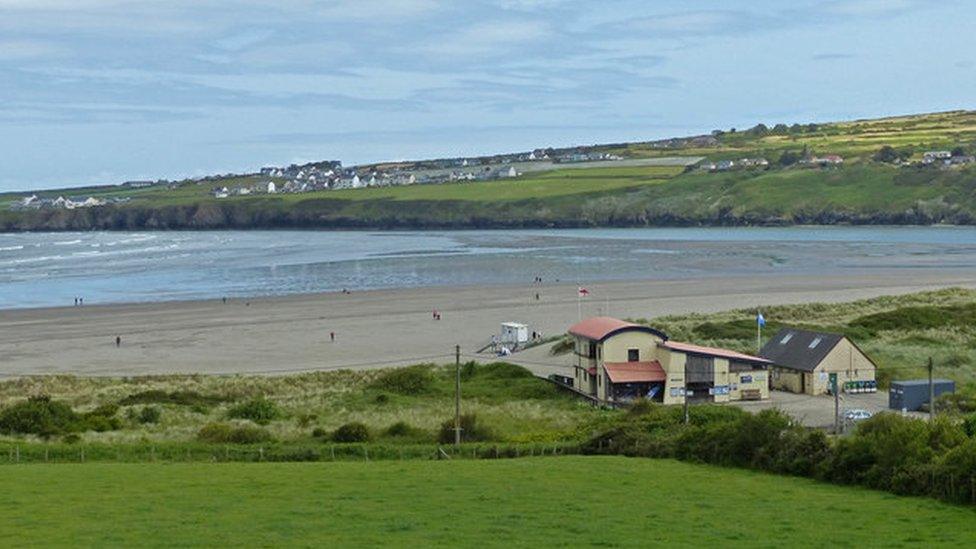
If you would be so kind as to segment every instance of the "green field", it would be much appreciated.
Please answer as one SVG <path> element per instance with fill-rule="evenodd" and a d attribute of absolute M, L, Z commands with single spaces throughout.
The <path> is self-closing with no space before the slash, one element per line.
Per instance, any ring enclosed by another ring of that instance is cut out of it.
<path fill-rule="evenodd" d="M 152 464 L 21 465 L 0 467 L 4 496 L 0 501 L 0 543 L 6 546 L 45 545 L 98 546 L 283 546 L 650 546 L 720 547 L 847 546 L 865 547 L 970 546 L 976 543 L 976 510 L 941 503 L 752 472 L 656 460 L 609 457 L 563 457 L 489 461 L 393 462 L 310 464 Z"/>

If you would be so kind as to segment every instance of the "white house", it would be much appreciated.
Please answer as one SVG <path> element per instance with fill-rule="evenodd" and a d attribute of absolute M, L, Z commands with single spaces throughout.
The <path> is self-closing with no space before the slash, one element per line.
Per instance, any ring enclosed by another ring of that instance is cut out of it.
<path fill-rule="evenodd" d="M 268 194 L 273 194 L 277 193 L 277 188 L 276 184 L 272 181 L 268 181 L 267 184 L 266 190 Z"/>

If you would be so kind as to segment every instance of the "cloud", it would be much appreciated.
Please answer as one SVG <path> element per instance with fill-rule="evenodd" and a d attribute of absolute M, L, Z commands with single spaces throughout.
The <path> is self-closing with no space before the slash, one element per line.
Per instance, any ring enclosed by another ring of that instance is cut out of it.
<path fill-rule="evenodd" d="M 320 8 L 313 11 L 319 16 L 338 20 L 351 19 L 372 21 L 405 18 L 413 18 L 429 14 L 442 8 L 442 3 L 436 0 L 332 0 L 329 6 Z"/>
<path fill-rule="evenodd" d="M 5 41 L 0 41 L 0 61 L 7 60 L 18 60 L 49 56 L 55 54 L 62 53 L 63 49 L 51 43 L 32 40 L 7 40 Z"/>
<path fill-rule="evenodd" d="M 492 21 L 473 24 L 455 31 L 446 32 L 434 37 L 416 50 L 429 55 L 437 55 L 454 58 L 471 56 L 502 55 L 514 49 L 524 47 L 528 44 L 550 38 L 553 34 L 551 27 L 543 22 L 527 20 L 512 20 L 508 21 Z"/>
<path fill-rule="evenodd" d="M 856 56 L 850 53 L 845 53 L 832 52 L 828 53 L 822 53 L 813 55 L 810 59 L 817 61 L 828 61 L 839 60 L 852 59 L 856 57 Z"/>

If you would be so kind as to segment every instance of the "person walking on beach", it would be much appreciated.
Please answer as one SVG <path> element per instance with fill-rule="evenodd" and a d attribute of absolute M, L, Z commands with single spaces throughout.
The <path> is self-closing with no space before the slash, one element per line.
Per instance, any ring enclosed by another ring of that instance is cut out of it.
<path fill-rule="evenodd" d="M 118 348 L 119 348 L 121 344 L 121 337 L 117 335 L 115 339 L 117 349 Z"/>
<path fill-rule="evenodd" d="M 330 331 L 330 339 L 332 343 L 335 343 L 336 337 L 336 335 L 334 331 Z"/>
<path fill-rule="evenodd" d="M 76 296 L 74 299 L 74 305 L 77 306 L 78 304 L 78 299 Z"/>

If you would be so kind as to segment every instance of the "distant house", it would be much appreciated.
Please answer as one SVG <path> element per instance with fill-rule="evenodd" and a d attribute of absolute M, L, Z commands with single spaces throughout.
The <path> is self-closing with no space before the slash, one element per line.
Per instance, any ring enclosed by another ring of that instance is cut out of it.
<path fill-rule="evenodd" d="M 773 364 L 771 368 L 771 388 L 813 395 L 829 393 L 830 374 L 837 374 L 838 385 L 842 390 L 855 384 L 868 383 L 869 387 L 875 381 L 876 365 L 860 348 L 845 336 L 838 334 L 803 330 L 794 328 L 783 328 L 761 348 L 759 355 Z"/>
<path fill-rule="evenodd" d="M 277 193 L 277 188 L 276 184 L 272 181 L 268 181 L 266 185 L 266 192 L 269 194 L 273 194 Z"/>
<path fill-rule="evenodd" d="M 940 160 L 947 160 L 952 158 L 951 151 L 941 150 L 935 151 L 928 151 L 923 154 L 923 163 L 930 164 Z"/>
<path fill-rule="evenodd" d="M 220 188 L 214 188 L 212 191 L 212 195 L 216 198 L 227 198 L 229 195 L 229 191 L 227 187 L 222 187 Z"/>

